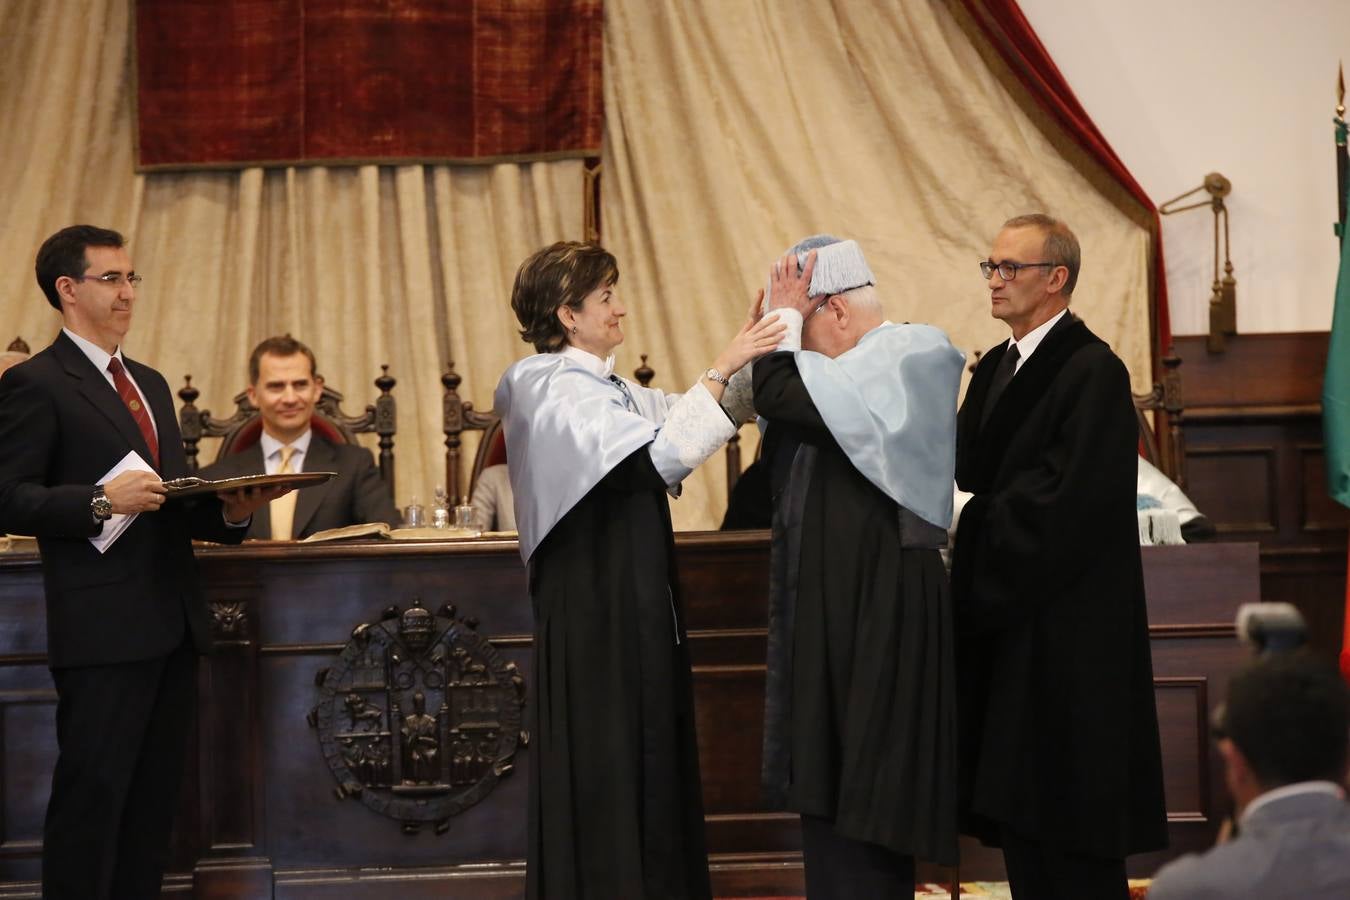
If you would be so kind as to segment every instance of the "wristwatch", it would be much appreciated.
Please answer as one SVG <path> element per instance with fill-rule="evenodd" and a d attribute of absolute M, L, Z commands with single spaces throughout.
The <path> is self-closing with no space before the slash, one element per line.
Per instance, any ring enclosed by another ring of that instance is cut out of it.
<path fill-rule="evenodd" d="M 724 386 L 729 384 L 729 378 L 721 374 L 716 368 L 711 367 L 704 372 L 704 377 L 715 382 L 721 383 Z"/>
<path fill-rule="evenodd" d="M 100 522 L 107 521 L 112 516 L 112 504 L 102 488 L 97 487 L 90 501 L 90 510 L 92 515 L 95 520 Z"/>

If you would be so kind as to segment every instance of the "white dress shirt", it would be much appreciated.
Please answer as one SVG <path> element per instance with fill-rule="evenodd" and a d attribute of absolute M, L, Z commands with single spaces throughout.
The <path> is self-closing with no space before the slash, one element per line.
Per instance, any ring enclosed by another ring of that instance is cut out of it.
<path fill-rule="evenodd" d="M 118 347 L 113 354 L 109 354 L 99 346 L 63 327 L 62 331 L 71 339 L 102 374 L 109 385 L 116 391 L 116 385 L 112 374 L 108 369 L 111 358 L 117 358 L 122 365 L 126 377 L 138 394 L 141 404 L 149 413 L 149 419 L 158 441 L 158 429 L 152 409 L 145 396 L 129 369 L 127 367 Z"/>
<path fill-rule="evenodd" d="M 1068 313 L 1068 309 L 1066 308 L 1036 328 L 1024 335 L 1020 341 L 1009 338 L 1009 343 L 1018 346 L 1019 358 L 1015 364 L 1014 375 L 1023 366 L 1056 323 Z"/>
<path fill-rule="evenodd" d="M 293 451 L 290 462 L 292 472 L 304 472 L 303 460 L 312 439 L 313 433 L 312 429 L 307 429 L 302 435 L 288 445 L 271 436 L 264 429 L 259 439 L 263 455 L 266 474 L 277 474 L 281 465 L 281 451 L 286 446 L 292 447 Z"/>

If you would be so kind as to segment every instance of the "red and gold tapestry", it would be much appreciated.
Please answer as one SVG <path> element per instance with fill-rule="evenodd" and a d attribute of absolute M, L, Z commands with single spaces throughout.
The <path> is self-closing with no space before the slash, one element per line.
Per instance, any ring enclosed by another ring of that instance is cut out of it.
<path fill-rule="evenodd" d="M 602 0 L 138 0 L 136 5 L 137 161 L 141 170 L 369 162 L 480 162 L 598 155 L 602 132 Z"/>

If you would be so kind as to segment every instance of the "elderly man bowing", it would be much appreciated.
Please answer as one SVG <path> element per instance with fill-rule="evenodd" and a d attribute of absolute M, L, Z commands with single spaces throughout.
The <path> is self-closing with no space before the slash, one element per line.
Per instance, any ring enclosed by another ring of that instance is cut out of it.
<path fill-rule="evenodd" d="M 823 235 L 798 243 L 774 268 L 766 307 L 789 327 L 778 349 L 753 365 L 755 407 L 768 422 L 763 444 L 775 502 L 763 777 L 768 802 L 801 813 L 807 893 L 817 899 L 912 896 L 915 856 L 950 864 L 956 857 L 955 730 L 953 641 L 948 583 L 939 554 L 951 518 L 957 396 L 964 358 L 937 327 L 885 322 L 871 272 L 857 243 Z"/>

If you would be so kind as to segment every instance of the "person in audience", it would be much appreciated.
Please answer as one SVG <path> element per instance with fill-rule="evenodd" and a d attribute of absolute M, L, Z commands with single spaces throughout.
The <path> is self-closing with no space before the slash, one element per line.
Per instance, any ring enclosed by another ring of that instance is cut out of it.
<path fill-rule="evenodd" d="M 527 895 L 532 898 L 709 898 L 710 890 L 684 614 L 673 566 L 673 539 L 667 493 L 678 495 L 683 478 L 727 441 L 751 410 L 745 364 L 777 343 L 782 327 L 753 315 L 702 376 L 683 396 L 644 388 L 613 373 L 613 352 L 622 341 L 625 306 L 615 291 L 619 271 L 614 256 L 593 243 L 561 242 L 542 249 L 521 263 L 510 299 L 524 339 L 538 352 L 510 366 L 495 389 L 494 408 L 502 418 L 522 556 L 528 566 L 535 619 L 527 857 Z"/>
<path fill-rule="evenodd" d="M 1161 509 L 1168 510 L 1176 515 L 1182 539 L 1187 543 L 1211 540 L 1216 534 L 1216 529 L 1212 521 L 1198 511 L 1194 504 L 1175 482 L 1141 456 L 1138 461 L 1137 492 L 1139 498 L 1153 498 Z"/>
<path fill-rule="evenodd" d="M 872 275 L 857 242 L 820 234 L 796 244 L 772 269 L 766 314 L 788 326 L 775 351 L 753 364 L 754 407 L 767 422 L 761 459 L 774 497 L 762 786 L 769 807 L 799 812 L 808 898 L 913 897 L 915 856 L 950 865 L 956 862 L 956 750 L 953 641 L 949 586 L 940 556 L 952 510 L 956 403 L 965 358 L 935 326 L 886 322 Z"/>
<path fill-rule="evenodd" d="M 719 528 L 723 530 L 766 529 L 772 526 L 772 500 L 767 468 L 761 456 L 753 461 L 740 475 L 729 494 L 727 508 Z"/>
<path fill-rule="evenodd" d="M 992 315 L 1009 326 L 1012 336 L 981 357 L 958 415 L 956 480 L 959 488 L 973 494 L 961 513 L 952 555 L 952 582 L 956 605 L 962 830 L 1003 851 L 1014 899 L 1127 898 L 1124 856 L 1165 847 L 1167 839 L 1159 734 L 1156 714 L 1136 510 L 1137 424 L 1126 367 L 1068 308 L 1081 265 L 1078 241 L 1066 224 L 1039 213 L 1006 221 L 981 269 L 990 291 Z"/>
<path fill-rule="evenodd" d="M 300 539 L 324 530 L 358 524 L 382 522 L 396 527 L 401 519 L 387 485 L 382 481 L 370 450 L 356 445 L 332 442 L 312 430 L 311 421 L 324 387 L 311 349 L 289 335 L 265 339 L 252 350 L 248 365 L 250 402 L 259 409 L 263 432 L 257 442 L 200 470 L 203 478 L 219 479 L 266 473 L 316 471 L 337 472 L 335 479 L 281 497 L 254 516 L 248 538 L 277 540 Z"/>
<path fill-rule="evenodd" d="M 0 532 L 35 535 L 41 553 L 46 599 L 47 659 L 56 689 L 57 757 L 42 836 L 42 895 L 49 900 L 97 900 L 159 897 L 195 704 L 197 653 L 210 648 L 210 632 L 190 540 L 239 543 L 250 514 L 279 492 L 241 492 L 166 502 L 163 481 L 188 474 L 169 385 L 159 372 L 124 355 L 121 346 L 130 327 L 140 281 L 119 232 L 80 224 L 53 233 L 38 250 L 35 267 L 38 284 L 63 323 L 54 343 L 0 378 Z"/>
<path fill-rule="evenodd" d="M 485 531 L 516 531 L 516 523 L 513 498 L 507 464 L 497 464 L 483 468 L 474 485 L 470 503 L 474 507 L 479 529 Z"/>
<path fill-rule="evenodd" d="M 1350 809 L 1345 798 L 1350 710 L 1350 694 L 1336 667 L 1306 650 L 1263 656 L 1236 673 L 1229 687 L 1227 701 L 1216 721 L 1217 748 L 1224 764 L 1224 778 L 1236 806 L 1239 823 L 1237 836 L 1201 855 L 1189 854 L 1168 864 L 1158 872 L 1148 892 L 1149 900 L 1265 900 L 1276 897 L 1319 898 L 1350 898 Z"/>

